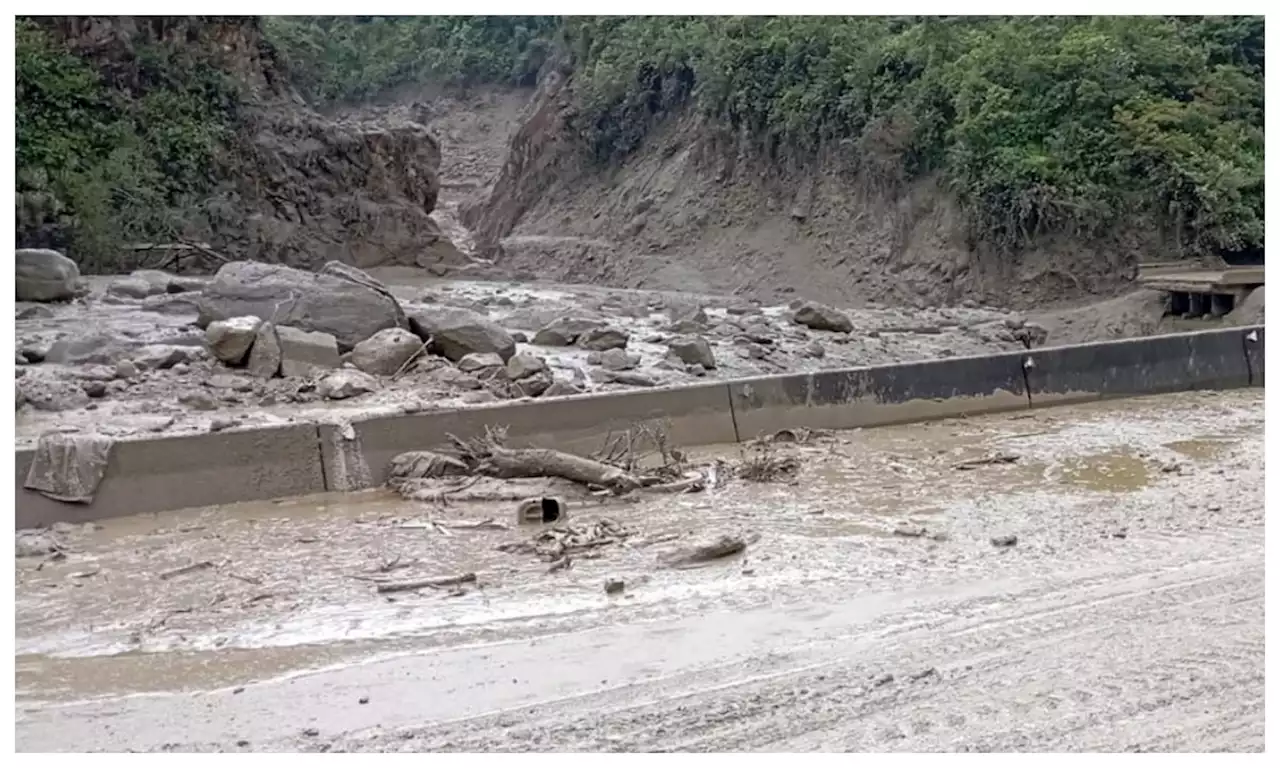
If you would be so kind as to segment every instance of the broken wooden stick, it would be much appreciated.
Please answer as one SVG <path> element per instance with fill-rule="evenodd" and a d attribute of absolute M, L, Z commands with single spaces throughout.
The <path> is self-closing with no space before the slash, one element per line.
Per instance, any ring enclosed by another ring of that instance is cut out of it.
<path fill-rule="evenodd" d="M 378 583 L 376 589 L 378 593 L 388 593 L 406 591 L 412 591 L 427 588 L 441 588 L 476 582 L 477 576 L 474 571 L 454 576 L 412 580 L 407 581 Z"/>
<path fill-rule="evenodd" d="M 1020 457 L 1016 455 L 1000 453 L 991 456 L 960 462 L 952 466 L 954 469 L 963 471 L 975 469 L 983 466 L 998 465 L 1002 465 L 1016 463 Z"/>

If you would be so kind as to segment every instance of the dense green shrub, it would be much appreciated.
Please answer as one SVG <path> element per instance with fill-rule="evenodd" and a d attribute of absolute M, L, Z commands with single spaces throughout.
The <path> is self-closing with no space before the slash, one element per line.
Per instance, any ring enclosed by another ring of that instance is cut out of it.
<path fill-rule="evenodd" d="M 91 270 L 114 268 L 122 243 L 173 239 L 196 199 L 212 186 L 215 161 L 234 119 L 238 96 L 234 82 L 187 50 L 137 41 L 128 84 L 109 85 L 94 64 L 66 48 L 47 28 L 32 20 L 20 19 L 16 30 L 17 228 L 19 244 L 60 247 Z"/>
<path fill-rule="evenodd" d="M 482 82 L 530 86 L 551 49 L 552 38 L 559 24 L 557 17 L 441 16 L 411 17 L 264 17 L 264 30 L 290 71 L 293 80 L 306 96 L 318 102 L 363 100 L 398 86 L 429 81 L 459 86 Z"/>
<path fill-rule="evenodd" d="M 868 174 L 891 182 L 938 170 L 948 180 L 969 212 L 976 238 L 1015 249 L 1042 232 L 1067 229 L 1095 235 L 1135 214 L 1152 214 L 1179 234 L 1193 250 L 1238 249 L 1261 245 L 1263 232 L 1263 21 L 1259 18 L 1104 17 L 1100 18 L 631 17 L 570 19 L 567 36 L 576 54 L 588 140 L 600 158 L 615 159 L 633 150 L 653 120 L 678 100 L 691 99 L 699 110 L 750 136 L 772 156 L 812 157 L 820 147 L 843 146 Z"/>

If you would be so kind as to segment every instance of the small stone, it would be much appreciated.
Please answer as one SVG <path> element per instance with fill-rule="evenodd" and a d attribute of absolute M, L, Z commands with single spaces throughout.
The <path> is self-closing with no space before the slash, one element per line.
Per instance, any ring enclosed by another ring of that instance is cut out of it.
<path fill-rule="evenodd" d="M 826 352 L 824 347 L 817 340 L 812 340 L 803 347 L 803 352 L 806 356 L 818 359 L 825 357 Z"/>
<path fill-rule="evenodd" d="M 227 417 L 216 417 L 209 423 L 209 432 L 219 432 L 236 426 L 238 422 L 235 419 Z"/>
<path fill-rule="evenodd" d="M 341 363 L 336 336 L 320 331 L 307 331 L 287 326 L 277 326 L 276 330 L 281 352 L 281 375 L 285 377 L 307 377 L 323 371 L 339 368 Z"/>
<path fill-rule="evenodd" d="M 120 360 L 115 366 L 114 373 L 115 377 L 121 379 L 131 379 L 137 376 L 139 372 L 136 364 L 129 360 Z"/>
<path fill-rule="evenodd" d="M 464 356 L 457 362 L 457 370 L 467 373 L 471 373 L 496 368 L 500 368 L 505 365 L 503 359 L 496 353 L 489 352 L 485 353 L 471 353 Z"/>
<path fill-rule="evenodd" d="M 107 396 L 107 385 L 104 381 L 91 380 L 82 383 L 82 387 L 88 397 L 96 399 Z"/>
<path fill-rule="evenodd" d="M 216 410 L 219 406 L 218 400 L 209 393 L 202 390 L 191 390 L 178 396 L 178 402 L 196 410 L 205 411 Z"/>
<path fill-rule="evenodd" d="M 767 356 L 768 351 L 763 345 L 753 342 L 749 342 L 743 345 L 743 351 L 748 358 L 753 359 L 762 359 Z"/>
<path fill-rule="evenodd" d="M 922 537 L 928 534 L 923 526 L 907 523 L 903 523 L 898 525 L 893 531 L 894 535 L 898 536 L 914 538 Z"/>
<path fill-rule="evenodd" d="M 318 728 L 313 727 L 309 727 L 302 730 L 302 735 L 305 737 L 315 737 L 319 736 L 320 732 Z"/>
<path fill-rule="evenodd" d="M 362 696 L 358 699 L 358 703 L 362 705 L 369 703 L 370 699 L 368 696 Z"/>
<path fill-rule="evenodd" d="M 413 333 L 403 328 L 390 328 L 379 331 L 369 338 L 356 344 L 350 354 L 350 361 L 356 368 L 369 374 L 380 376 L 393 376 L 412 357 L 420 351 L 423 342 Z"/>
<path fill-rule="evenodd" d="M 605 593 L 610 595 L 619 594 L 625 590 L 625 583 L 622 579 L 614 578 L 610 578 L 605 581 L 604 588 Z"/>
<path fill-rule="evenodd" d="M 370 374 L 363 371 L 352 369 L 341 369 L 325 374 L 316 387 L 317 394 L 323 398 L 333 400 L 342 400 L 375 391 L 379 388 L 379 382 L 377 378 Z"/>
<path fill-rule="evenodd" d="M 1015 546 L 1018 542 L 1018 538 L 1016 535 L 1008 534 L 994 537 L 991 538 L 991 544 L 996 547 L 1005 548 Z"/>

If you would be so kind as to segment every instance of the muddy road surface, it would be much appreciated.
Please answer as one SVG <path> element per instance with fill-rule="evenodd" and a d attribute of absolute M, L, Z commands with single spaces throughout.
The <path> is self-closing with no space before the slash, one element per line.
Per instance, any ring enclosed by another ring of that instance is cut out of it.
<path fill-rule="evenodd" d="M 108 521 L 96 528 L 63 528 L 67 557 L 17 560 L 17 745 L 20 750 L 263 751 L 964 751 L 1258 751 L 1263 749 L 1263 392 L 1197 393 L 847 433 L 776 448 L 801 462 L 794 483 L 729 481 L 707 492 L 571 509 L 570 525 L 610 519 L 634 534 L 556 571 L 538 558 L 497 548 L 534 535 L 527 527 L 452 527 L 514 517 L 510 504 L 421 505 L 382 494 L 335 496 Z M 663 567 L 663 554 L 689 540 L 729 531 L 753 534 L 746 553 L 691 570 Z M 433 577 L 475 571 L 477 584 L 382 595 L 370 579 Z M 700 451 L 733 465 L 738 447 Z M 625 585 L 607 595 L 606 579 Z"/>

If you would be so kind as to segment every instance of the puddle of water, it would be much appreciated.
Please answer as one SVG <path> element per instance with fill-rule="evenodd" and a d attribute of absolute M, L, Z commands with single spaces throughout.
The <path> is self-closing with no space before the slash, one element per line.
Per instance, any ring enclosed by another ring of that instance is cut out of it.
<path fill-rule="evenodd" d="M 1098 491 L 1119 493 L 1137 491 L 1150 485 L 1154 474 L 1153 469 L 1146 461 L 1129 453 L 1108 452 L 1085 457 L 1065 459 L 1062 464 L 1060 478 L 1063 483 Z"/>
<path fill-rule="evenodd" d="M 1215 459 L 1236 441 L 1219 438 L 1203 438 L 1172 441 L 1164 444 L 1164 447 L 1190 458 L 1195 459 Z"/>

